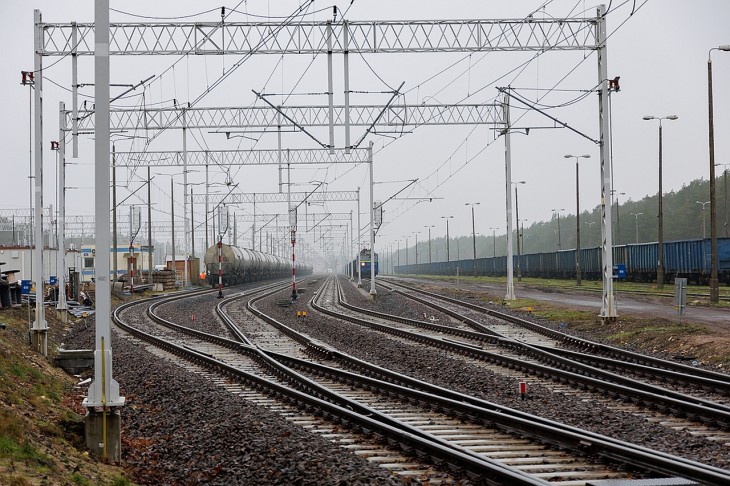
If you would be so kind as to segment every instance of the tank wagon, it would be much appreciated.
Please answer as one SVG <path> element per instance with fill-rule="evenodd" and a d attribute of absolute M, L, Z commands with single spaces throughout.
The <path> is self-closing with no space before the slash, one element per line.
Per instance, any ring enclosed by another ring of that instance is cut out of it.
<path fill-rule="evenodd" d="M 676 278 L 687 278 L 689 282 L 700 284 L 708 284 L 711 272 L 711 240 L 707 238 L 664 242 L 664 262 L 665 280 L 670 283 Z M 395 273 L 408 274 L 455 275 L 458 267 L 460 275 L 472 275 L 475 263 L 477 275 L 506 276 L 506 256 L 473 259 L 466 259 L 459 261 L 424 263 L 396 266 Z M 630 281 L 651 282 L 656 280 L 656 263 L 658 259 L 658 242 L 648 242 L 646 243 L 618 245 L 613 247 L 613 264 L 625 266 L 625 278 Z M 544 252 L 520 255 L 519 264 L 521 274 L 527 277 L 576 279 L 575 248 L 553 252 Z M 602 280 L 602 259 L 600 247 L 581 248 L 581 276 L 587 280 Z M 718 238 L 718 277 L 720 282 L 730 285 L 730 238 Z M 513 258 L 513 272 L 517 275 L 518 262 L 516 254 Z"/>
<path fill-rule="evenodd" d="M 221 260 L 223 285 L 227 286 L 274 278 L 281 278 L 292 275 L 291 260 L 281 257 L 246 248 L 231 245 L 223 244 L 221 250 Z M 219 269 L 218 245 L 212 245 L 206 252 L 204 259 L 207 283 L 214 287 L 218 286 Z M 308 275 L 312 273 L 312 266 L 296 261 L 296 275 Z"/>

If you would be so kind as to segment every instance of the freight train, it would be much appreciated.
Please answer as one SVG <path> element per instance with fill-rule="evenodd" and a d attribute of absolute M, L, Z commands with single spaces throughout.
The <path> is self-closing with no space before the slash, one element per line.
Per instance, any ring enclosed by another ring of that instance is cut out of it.
<path fill-rule="evenodd" d="M 690 283 L 705 284 L 709 282 L 711 271 L 711 239 L 699 239 L 663 242 L 665 281 L 671 282 L 676 278 L 687 278 Z M 654 282 L 657 276 L 658 242 L 618 245 L 613 247 L 613 265 L 626 271 L 619 276 L 631 281 L 644 282 Z M 403 274 L 456 275 L 458 265 L 460 275 L 472 275 L 475 262 L 477 275 L 506 276 L 506 256 L 492 257 L 446 262 L 423 263 L 395 266 L 395 273 Z M 576 262 L 574 249 L 560 251 L 525 254 L 519 256 L 519 272 L 526 277 L 575 279 L 576 275 Z M 580 249 L 580 265 L 582 278 L 589 280 L 602 280 L 601 247 L 593 247 Z M 730 285 L 730 238 L 718 238 L 718 277 L 720 282 Z M 518 271 L 518 259 L 516 255 L 512 257 L 514 276 Z"/>
<path fill-rule="evenodd" d="M 224 286 L 240 284 L 255 281 L 289 276 L 292 274 L 291 261 L 283 257 L 273 255 L 254 250 L 226 244 L 222 244 L 221 253 L 221 261 L 223 282 Z M 212 245 L 206 252 L 204 259 L 206 274 L 206 281 L 214 287 L 218 287 L 219 271 L 219 258 L 217 245 Z M 296 275 L 311 275 L 313 266 L 296 261 Z"/>
<path fill-rule="evenodd" d="M 360 254 L 360 264 L 358 267 L 358 259 L 356 258 L 348 264 L 352 271 L 352 275 L 357 277 L 361 270 L 362 272 L 362 278 L 370 278 L 371 274 L 371 253 L 369 249 L 363 249 Z M 375 252 L 375 275 L 378 276 L 378 254 Z M 346 270 L 345 273 L 347 274 L 351 273 Z"/>

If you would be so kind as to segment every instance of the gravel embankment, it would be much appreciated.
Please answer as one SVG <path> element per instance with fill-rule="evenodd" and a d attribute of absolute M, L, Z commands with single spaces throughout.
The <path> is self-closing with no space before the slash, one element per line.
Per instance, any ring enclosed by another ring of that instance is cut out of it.
<path fill-rule="evenodd" d="M 123 464 L 131 470 L 133 481 L 139 484 L 170 485 L 209 484 L 214 485 L 289 484 L 313 485 L 317 484 L 382 485 L 401 483 L 385 470 L 336 446 L 332 443 L 285 420 L 281 416 L 233 395 L 202 377 L 188 372 L 167 360 L 158 357 L 112 330 L 114 375 L 128 403 L 122 410 Z M 179 303 L 164 306 L 165 315 L 176 314 L 183 322 L 192 322 L 189 309 L 194 308 L 196 313 L 195 327 L 220 334 L 222 329 L 216 319 L 208 317 L 217 301 L 214 296 L 197 297 L 191 307 Z M 75 325 L 64 339 L 69 349 L 93 348 L 93 321 L 89 318 L 89 327 Z"/>

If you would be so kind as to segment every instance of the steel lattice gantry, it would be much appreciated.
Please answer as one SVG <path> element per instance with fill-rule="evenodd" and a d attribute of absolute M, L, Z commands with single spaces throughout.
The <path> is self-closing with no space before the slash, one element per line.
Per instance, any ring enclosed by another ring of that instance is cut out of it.
<path fill-rule="evenodd" d="M 229 195 L 211 195 L 210 197 L 212 204 L 219 204 L 224 201 L 229 205 L 258 203 L 282 203 L 288 201 L 288 193 L 233 193 Z M 313 192 L 309 193 L 301 192 L 291 192 L 291 199 L 292 204 L 306 201 L 311 202 L 320 202 L 331 201 L 335 202 L 346 201 L 358 201 L 358 191 L 328 191 L 326 192 Z M 205 195 L 194 194 L 192 199 L 194 203 L 200 203 L 205 202 Z"/>
<path fill-rule="evenodd" d="M 81 230 L 91 235 L 95 230 L 94 216 L 66 216 L 66 227 L 69 234 L 79 234 Z M 236 221 L 247 223 L 277 221 L 281 224 L 288 224 L 288 215 L 284 214 L 263 214 L 235 214 Z M 308 218 L 312 218 L 318 221 L 325 219 L 329 221 L 349 221 L 351 217 L 350 213 L 343 213 L 337 212 L 329 213 L 314 212 L 306 214 Z M 156 220 L 153 225 L 153 228 L 160 229 L 168 231 L 172 224 L 170 221 Z M 118 219 L 117 224 L 122 228 L 127 228 L 129 224 L 128 216 L 123 216 Z M 10 231 L 12 228 L 12 223 L 6 222 L 0 222 L 0 231 Z M 16 228 L 23 224 L 28 224 L 28 217 L 21 223 L 16 222 Z M 304 223 L 312 222 L 307 218 Z M 202 227 L 202 222 L 198 224 Z"/>
<path fill-rule="evenodd" d="M 383 110 L 383 105 L 368 105 L 334 106 L 333 118 L 330 118 L 329 106 L 280 106 L 282 113 L 302 126 L 313 127 L 328 127 L 332 119 L 334 126 L 371 126 L 375 121 L 375 127 L 408 127 L 428 125 L 467 125 L 486 124 L 499 125 L 503 124 L 501 104 L 459 104 L 455 105 L 433 104 L 393 105 Z M 280 119 L 277 111 L 267 106 L 252 107 L 210 107 L 131 109 L 110 109 L 110 130 L 126 130 L 209 129 L 218 129 L 223 133 L 241 128 L 260 129 L 270 128 L 274 133 L 278 127 L 289 131 L 297 126 L 284 118 Z M 93 111 L 78 110 L 78 131 L 90 132 L 94 129 Z M 67 110 L 68 126 L 72 125 L 73 113 Z"/>
<path fill-rule="evenodd" d="M 343 149 L 335 149 L 332 155 L 328 149 L 255 149 L 251 150 L 215 150 L 161 151 L 115 152 L 115 167 L 178 166 L 205 166 L 215 164 L 228 166 L 233 165 L 273 165 L 285 163 L 296 164 L 364 163 L 368 162 L 368 149 L 350 149 L 349 153 Z"/>
<path fill-rule="evenodd" d="M 528 18 L 511 20 L 432 20 L 312 22 L 300 21 L 289 24 L 262 22 L 111 23 L 109 35 L 109 55 L 209 55 L 232 54 L 242 55 L 259 54 L 317 54 L 327 50 L 330 41 L 332 53 L 418 53 L 453 52 L 510 51 L 575 50 L 595 49 L 598 43 L 597 34 L 592 27 L 598 22 L 598 18 L 555 18 L 545 19 Z M 43 56 L 63 56 L 73 53 L 82 56 L 94 55 L 94 23 L 41 23 L 42 41 L 39 54 Z"/>

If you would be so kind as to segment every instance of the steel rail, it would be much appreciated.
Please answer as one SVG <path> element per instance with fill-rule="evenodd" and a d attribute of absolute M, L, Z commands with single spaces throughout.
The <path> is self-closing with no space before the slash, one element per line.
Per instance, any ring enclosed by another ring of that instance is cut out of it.
<path fill-rule="evenodd" d="M 689 417 L 727 429 L 730 428 L 730 407 L 720 404 L 664 389 L 605 371 L 547 352 L 530 345 L 507 339 L 509 344 L 531 356 L 544 361 L 543 366 L 458 343 L 422 335 L 376 323 L 350 315 L 341 314 L 319 306 L 312 306 L 318 311 L 371 328 L 436 347 L 504 366 L 523 370 L 540 375 L 551 376 L 575 385 L 603 391 L 624 399 L 676 414 L 684 414 Z M 442 332 L 447 333 L 453 328 L 443 326 Z M 422 299 L 423 304 L 434 306 L 434 304 Z"/>
<path fill-rule="evenodd" d="M 488 477 L 493 484 L 544 485 L 549 484 L 503 464 L 456 448 L 444 441 L 406 425 L 373 409 L 346 398 L 304 377 L 271 358 L 262 350 L 257 347 L 212 335 L 180 326 L 153 314 L 154 320 L 159 323 L 210 342 L 228 344 L 251 357 L 258 358 L 264 366 L 290 384 L 300 389 L 288 388 L 252 374 L 239 370 L 187 346 L 179 346 L 125 325 L 120 326 L 142 339 L 157 343 L 164 342 L 167 350 L 183 357 L 192 355 L 199 364 L 222 371 L 231 376 L 251 381 L 259 387 L 273 386 L 277 395 L 288 396 L 297 403 L 306 403 L 307 407 L 318 405 L 325 417 L 341 417 L 344 409 L 346 417 L 341 419 L 340 423 L 376 433 L 399 445 L 405 450 L 416 451 L 418 456 L 429 456 L 437 465 L 445 460 L 452 467 L 463 471 L 473 479 Z M 255 299 L 263 298 L 285 288 L 281 286 L 275 290 L 266 289 L 266 294 Z M 240 294 L 229 299 L 234 300 L 251 294 Z M 236 327 L 232 320 L 225 315 L 224 320 Z M 157 302 L 155 308 L 165 302 Z M 119 319 L 115 310 L 115 322 Z M 171 301 L 185 297 L 177 296 Z"/>
<path fill-rule="evenodd" d="M 599 343 L 594 342 L 554 330 L 531 321 L 490 309 L 470 302 L 412 287 L 388 278 L 389 283 L 403 288 L 462 306 L 518 325 L 548 337 L 578 348 L 605 355 L 614 360 L 620 360 L 628 364 L 634 363 L 657 369 L 657 373 L 661 373 L 660 369 L 674 372 L 658 375 L 673 380 L 678 372 L 688 376 L 687 383 L 716 389 L 720 386 L 723 391 L 730 391 L 730 375 L 685 365 L 667 360 L 657 358 Z M 696 380 L 690 377 L 698 377 Z"/>

